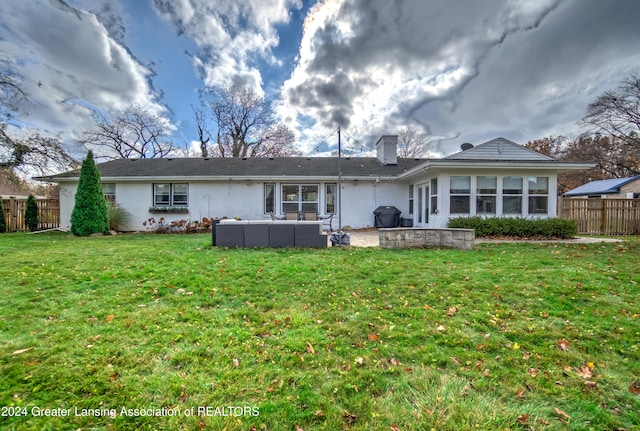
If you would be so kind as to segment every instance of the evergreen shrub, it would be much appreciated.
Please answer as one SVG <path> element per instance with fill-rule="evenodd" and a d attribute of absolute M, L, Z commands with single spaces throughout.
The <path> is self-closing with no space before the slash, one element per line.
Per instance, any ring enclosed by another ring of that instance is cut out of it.
<path fill-rule="evenodd" d="M 24 218 L 25 226 L 32 232 L 36 230 L 39 222 L 39 212 L 36 200 L 34 196 L 31 194 L 27 197 L 25 213 Z"/>
<path fill-rule="evenodd" d="M 487 217 L 473 216 L 454 218 L 449 220 L 447 227 L 454 228 L 474 229 L 476 237 L 493 237 L 544 238 L 563 238 L 561 239 L 573 238 L 577 232 L 577 226 L 575 221 L 556 218 L 544 219 L 528 219 L 521 217 Z"/>
<path fill-rule="evenodd" d="M 82 165 L 77 189 L 75 199 L 75 205 L 71 215 L 71 231 L 74 235 L 81 236 L 88 236 L 94 233 L 108 233 L 109 229 L 109 223 L 107 203 L 103 193 L 101 181 L 99 173 L 94 161 L 92 152 L 90 150 Z"/>

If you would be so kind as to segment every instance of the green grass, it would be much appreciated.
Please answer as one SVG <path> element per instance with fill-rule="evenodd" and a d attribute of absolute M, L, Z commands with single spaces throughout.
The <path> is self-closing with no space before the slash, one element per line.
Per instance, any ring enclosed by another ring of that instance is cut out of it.
<path fill-rule="evenodd" d="M 0 236 L 0 407 L 22 408 L 26 416 L 0 416 L 0 429 L 33 430 L 382 430 L 639 429 L 640 423 L 640 319 L 638 306 L 640 241 L 636 239 L 617 244 L 481 244 L 473 251 L 443 250 L 386 250 L 371 248 L 248 250 L 211 248 L 209 235 L 137 235 L 81 239 L 64 234 L 7 234 Z M 178 416 L 123 415 L 122 408 L 179 412 Z M 71 409 L 71 417 L 34 416 L 41 409 Z M 82 409 L 115 409 L 114 417 L 82 416 Z"/>

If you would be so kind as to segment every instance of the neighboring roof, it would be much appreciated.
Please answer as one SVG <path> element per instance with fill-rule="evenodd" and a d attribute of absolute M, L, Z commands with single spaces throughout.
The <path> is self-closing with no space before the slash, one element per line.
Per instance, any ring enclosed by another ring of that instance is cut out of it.
<path fill-rule="evenodd" d="M 640 179 L 640 175 L 628 178 L 623 178 L 593 181 L 580 186 L 565 193 L 564 196 L 584 196 L 593 195 L 614 194 L 619 193 L 621 187 L 627 184 Z"/>
<path fill-rule="evenodd" d="M 102 163 L 97 165 L 100 174 L 103 179 L 114 178 L 188 177 L 196 177 L 210 179 L 241 179 L 285 177 L 338 177 L 338 157 L 281 157 L 279 158 L 168 158 L 146 159 L 120 159 Z M 427 159 L 398 158 L 396 165 L 381 165 L 376 158 L 340 158 L 342 175 L 346 177 L 396 177 L 426 161 Z M 66 179 L 76 179 L 79 175 L 79 171 L 72 171 L 49 177 L 41 177 L 37 179 L 60 181 Z"/>
<path fill-rule="evenodd" d="M 543 154 L 526 148 L 507 139 L 500 137 L 460 152 L 456 153 L 444 158 L 443 160 L 481 160 L 494 161 L 498 160 L 503 161 L 555 161 L 552 157 Z"/>

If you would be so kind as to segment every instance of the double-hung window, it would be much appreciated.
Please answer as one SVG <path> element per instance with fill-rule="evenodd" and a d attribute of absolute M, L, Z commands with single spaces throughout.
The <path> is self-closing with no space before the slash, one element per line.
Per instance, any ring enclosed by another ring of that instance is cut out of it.
<path fill-rule="evenodd" d="M 471 176 L 450 176 L 450 214 L 470 214 Z"/>
<path fill-rule="evenodd" d="M 318 192 L 319 186 L 316 184 L 282 184 L 282 213 L 295 212 L 318 212 Z"/>
<path fill-rule="evenodd" d="M 437 214 L 438 212 L 438 179 L 436 178 L 432 178 L 430 182 L 430 210 L 432 214 Z"/>
<path fill-rule="evenodd" d="M 184 207 L 188 206 L 188 184 L 184 184 L 176 183 L 178 184 L 166 183 L 158 183 L 153 185 L 154 194 L 153 198 L 154 202 L 154 206 L 180 206 Z"/>
<path fill-rule="evenodd" d="M 336 212 L 337 187 L 337 184 L 333 183 L 326 183 L 325 186 L 325 214 L 331 214 Z"/>
<path fill-rule="evenodd" d="M 476 179 L 476 214 L 487 215 L 496 214 L 497 183 L 497 176 L 478 176 Z"/>
<path fill-rule="evenodd" d="M 114 183 L 103 183 L 102 186 L 104 196 L 106 201 L 110 203 L 115 204 L 116 202 L 116 184 Z"/>
<path fill-rule="evenodd" d="M 530 176 L 528 179 L 528 214 L 547 214 L 548 212 L 549 177 L 540 177 Z"/>
<path fill-rule="evenodd" d="M 271 183 L 264 183 L 264 210 L 265 214 L 271 213 L 275 212 L 275 184 Z"/>
<path fill-rule="evenodd" d="M 502 182 L 503 190 L 502 188 L 503 200 L 503 214 L 522 214 L 523 184 L 523 177 L 519 176 L 504 176 Z"/>

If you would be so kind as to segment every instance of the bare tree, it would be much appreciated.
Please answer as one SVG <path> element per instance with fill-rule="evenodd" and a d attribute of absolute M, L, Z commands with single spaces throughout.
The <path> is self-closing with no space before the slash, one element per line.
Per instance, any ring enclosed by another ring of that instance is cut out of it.
<path fill-rule="evenodd" d="M 2 61 L 0 71 L 0 170 L 4 177 L 15 183 L 20 183 L 20 178 L 29 177 L 35 174 L 43 175 L 55 171 L 63 170 L 75 167 L 77 162 L 66 150 L 58 138 L 43 135 L 37 131 L 23 137 L 17 137 L 11 131 L 8 121 L 21 113 L 20 109 L 21 103 L 30 100 L 27 94 L 22 88 L 21 83 L 17 77 L 11 73 L 7 61 Z"/>
<path fill-rule="evenodd" d="M 218 98 L 210 105 L 217 130 L 217 137 L 214 153 L 221 157 L 260 157 L 290 155 L 294 154 L 296 150 L 294 145 L 295 137 L 293 133 L 286 125 L 276 123 L 274 119 L 270 104 L 253 90 L 232 86 L 221 92 Z"/>
<path fill-rule="evenodd" d="M 204 159 L 209 156 L 208 144 L 210 140 L 211 136 L 208 127 L 207 116 L 205 112 L 202 108 L 197 108 L 192 105 L 192 109 L 194 114 L 194 119 L 196 123 L 201 151 L 201 155 Z"/>
<path fill-rule="evenodd" d="M 596 132 L 620 139 L 631 148 L 640 149 L 640 75 L 633 74 L 624 79 L 621 84 L 616 90 L 608 91 L 599 96 L 595 101 L 588 106 L 586 115 L 582 120 L 583 124 L 594 128 Z"/>
<path fill-rule="evenodd" d="M 426 147 L 428 139 L 426 133 L 421 133 L 413 129 L 403 128 L 398 131 L 398 156 L 404 158 L 415 158 L 424 157 L 426 151 Z"/>
<path fill-rule="evenodd" d="M 137 105 L 131 105 L 123 109 L 113 111 L 107 116 L 97 119 L 96 126 L 84 132 L 81 142 L 86 145 L 100 147 L 106 158 L 112 159 L 125 158 L 161 158 L 170 155 L 175 149 L 169 138 L 169 128 L 160 117 Z"/>

